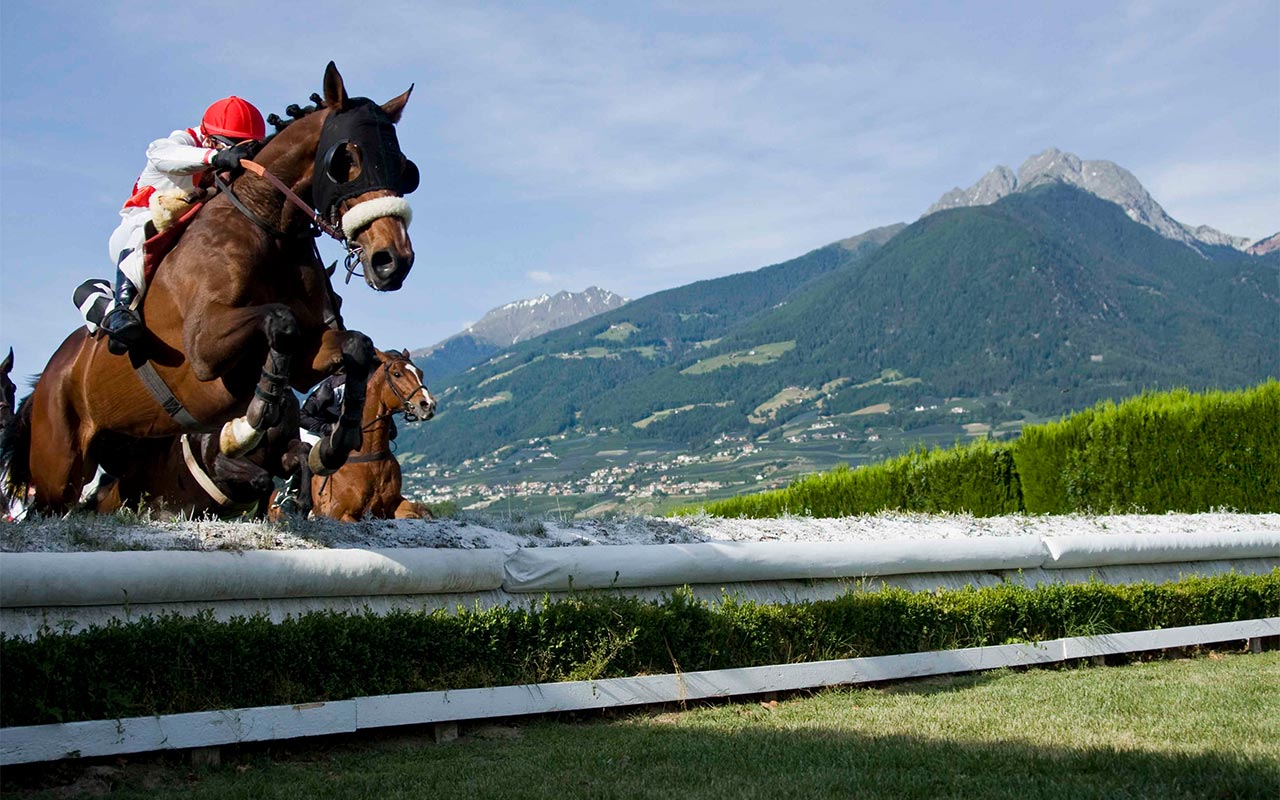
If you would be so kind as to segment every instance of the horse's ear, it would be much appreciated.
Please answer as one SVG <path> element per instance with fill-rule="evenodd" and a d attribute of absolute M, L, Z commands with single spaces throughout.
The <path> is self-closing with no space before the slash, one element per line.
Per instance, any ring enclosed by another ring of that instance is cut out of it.
<path fill-rule="evenodd" d="M 385 103 L 380 107 L 389 115 L 393 123 L 398 123 L 404 108 L 413 90 L 414 86 L 412 83 L 408 90 L 399 96 Z"/>
<path fill-rule="evenodd" d="M 14 357 L 12 347 L 10 347 L 7 357 L 0 364 L 0 374 L 4 374 L 6 375 L 11 371 Z"/>
<path fill-rule="evenodd" d="M 348 97 L 343 80 L 334 62 L 330 61 L 326 68 L 324 78 L 324 106 L 335 111 L 340 111 L 347 105 Z"/>

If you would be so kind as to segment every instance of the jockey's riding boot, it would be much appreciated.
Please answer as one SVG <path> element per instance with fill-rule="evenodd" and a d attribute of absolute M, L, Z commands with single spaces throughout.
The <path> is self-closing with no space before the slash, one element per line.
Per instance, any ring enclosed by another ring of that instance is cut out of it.
<path fill-rule="evenodd" d="M 138 289 L 123 272 L 118 270 L 116 278 L 115 301 L 112 309 L 104 318 L 100 326 L 109 335 L 108 348 L 112 354 L 122 355 L 139 342 L 144 334 L 145 327 L 138 313 L 130 307 L 137 301 Z"/>

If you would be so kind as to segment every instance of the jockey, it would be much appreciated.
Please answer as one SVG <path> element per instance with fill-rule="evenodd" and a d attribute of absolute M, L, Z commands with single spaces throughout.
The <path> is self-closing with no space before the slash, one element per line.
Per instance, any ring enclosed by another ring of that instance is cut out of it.
<path fill-rule="evenodd" d="M 120 210 L 121 222 L 109 238 L 109 254 L 117 268 L 113 307 L 103 319 L 101 326 L 109 336 L 108 347 L 113 354 L 122 354 L 141 339 L 144 327 L 138 311 L 145 288 L 143 245 L 148 235 L 147 223 L 160 216 L 165 198 L 181 198 L 189 203 L 200 194 L 197 188 L 207 169 L 237 171 L 241 159 L 251 159 L 266 136 L 264 117 L 254 106 L 239 97 L 231 96 L 216 102 L 207 109 L 198 128 L 174 131 L 167 137 L 153 141 L 147 148 L 147 162 L 133 189 L 133 193 Z"/>
<path fill-rule="evenodd" d="M 326 435 L 339 420 L 345 395 L 345 373 L 337 373 L 329 376 L 316 387 L 303 403 L 300 410 L 300 438 L 308 444 L 315 445 Z"/>
<path fill-rule="evenodd" d="M 300 440 L 313 446 L 330 433 L 340 418 L 345 395 L 346 375 L 340 372 L 329 376 L 316 387 L 303 403 L 300 409 Z M 398 431 L 393 418 L 388 417 L 389 439 L 396 439 Z"/>

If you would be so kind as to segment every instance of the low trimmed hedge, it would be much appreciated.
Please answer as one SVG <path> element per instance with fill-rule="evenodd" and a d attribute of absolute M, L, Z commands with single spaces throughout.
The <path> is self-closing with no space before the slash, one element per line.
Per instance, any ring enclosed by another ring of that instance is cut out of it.
<path fill-rule="evenodd" d="M 35 639 L 0 638 L 0 725 L 11 726 L 345 699 L 358 696 L 730 668 L 925 651 L 1280 616 L 1280 569 L 1261 576 L 1226 575 L 1162 584 L 1016 586 L 917 593 L 892 588 L 852 592 L 834 600 L 768 606 L 726 597 L 714 604 L 696 600 L 687 589 L 655 602 L 600 592 L 549 602 L 531 610 L 509 608 L 427 613 L 312 613 L 274 624 L 262 616 L 221 622 L 208 615 L 151 617 L 69 633 L 44 629 Z"/>

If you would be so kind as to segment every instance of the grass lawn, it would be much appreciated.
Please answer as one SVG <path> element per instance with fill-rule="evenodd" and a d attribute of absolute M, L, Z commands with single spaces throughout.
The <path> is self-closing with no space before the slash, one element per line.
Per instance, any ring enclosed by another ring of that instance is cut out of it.
<path fill-rule="evenodd" d="M 742 702 L 663 712 L 641 711 L 611 719 L 517 721 L 464 727 L 461 740 L 437 745 L 421 730 L 225 751 L 221 767 L 194 768 L 174 756 L 150 756 L 88 769 L 80 765 L 5 772 L 4 797 L 65 797 L 67 791 L 111 790 L 112 798 L 434 798 L 767 798 L 1131 798 L 1280 797 L 1280 651 L 1255 655 L 1213 653 L 1185 660 L 1137 662 L 1125 666 L 1001 671 L 867 688 L 830 690 L 769 703 Z"/>

